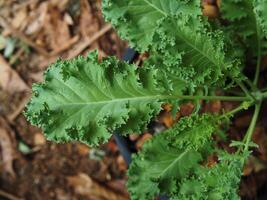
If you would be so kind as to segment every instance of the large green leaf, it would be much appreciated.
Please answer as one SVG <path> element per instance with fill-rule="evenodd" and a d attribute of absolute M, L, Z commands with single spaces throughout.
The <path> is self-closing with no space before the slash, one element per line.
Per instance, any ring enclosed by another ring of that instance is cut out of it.
<path fill-rule="evenodd" d="M 129 178 L 127 186 L 128 186 L 128 191 L 130 192 L 132 200 L 144 200 L 153 199 L 157 193 L 164 192 L 163 187 L 167 188 L 166 189 L 172 185 L 175 178 L 182 178 L 184 177 L 197 166 L 198 162 L 202 160 L 201 154 L 200 154 L 193 150 L 185 150 L 176 148 L 170 145 L 165 133 L 161 133 L 163 135 L 155 136 L 148 142 L 144 146 L 142 150 L 138 155 L 133 157 L 133 161 L 130 166 L 128 173 Z"/>
<path fill-rule="evenodd" d="M 134 156 L 128 174 L 129 178 L 128 185 L 128 189 L 131 195 L 131 200 L 144 200 L 153 199 L 154 196 L 159 193 L 167 193 L 169 194 L 173 192 L 177 180 L 181 180 L 188 177 L 198 166 L 200 161 L 203 159 L 203 155 L 210 150 L 210 138 L 216 127 L 216 117 L 207 115 L 198 116 L 197 114 L 192 116 L 181 119 L 180 122 L 170 129 L 154 137 L 144 145 L 140 153 Z"/>
<path fill-rule="evenodd" d="M 168 99 L 171 95 L 168 91 L 164 89 L 157 83 L 155 70 L 147 70 L 144 68 L 137 69 L 136 66 L 117 61 L 114 57 L 104 59 L 101 63 L 99 63 L 97 53 L 93 52 L 86 57 L 81 57 L 68 61 L 58 61 L 49 68 L 45 74 L 45 83 L 34 85 L 33 90 L 33 98 L 27 107 L 26 114 L 30 121 L 37 126 L 42 127 L 48 138 L 57 141 L 63 141 L 78 140 L 93 145 L 106 141 L 110 136 L 110 132 L 118 129 L 124 133 L 139 131 L 145 128 L 150 119 L 156 115 L 161 109 L 161 104 L 164 99 Z M 180 92 L 176 90 L 176 95 Z"/>
<path fill-rule="evenodd" d="M 219 163 L 211 167 L 205 167 L 201 166 L 192 174 L 190 178 L 185 178 L 179 182 L 179 188 L 177 192 L 171 196 L 170 200 L 186 200 L 190 199 L 195 200 L 239 200 L 240 198 L 237 192 L 238 190 L 241 177 L 242 173 L 242 161 L 243 157 L 239 155 L 231 154 L 225 153 L 227 152 L 222 152 L 222 155 L 219 155 Z"/>
<path fill-rule="evenodd" d="M 125 39 L 129 42 L 131 46 L 142 52 L 148 50 L 148 49 L 152 42 L 153 36 L 158 24 L 164 17 L 171 16 L 181 13 L 196 16 L 201 15 L 200 2 L 199 0 L 136 0 L 103 0 L 102 6 L 104 15 L 106 19 L 112 23 L 120 34 L 121 38 Z"/>
<path fill-rule="evenodd" d="M 182 119 L 170 129 L 160 134 L 155 136 L 143 146 L 141 152 L 134 156 L 128 172 L 129 179 L 127 184 L 132 200 L 151 200 L 159 193 L 168 195 L 173 200 L 186 200 L 190 199 L 195 200 L 234 200 L 238 199 L 237 191 L 240 180 L 243 156 L 233 155 L 223 152 L 219 152 L 219 163 L 211 167 L 205 165 L 205 161 L 210 154 L 215 152 L 211 139 L 211 135 L 216 131 L 218 124 L 218 117 L 213 115 L 203 114 L 205 115 L 193 115 Z"/>

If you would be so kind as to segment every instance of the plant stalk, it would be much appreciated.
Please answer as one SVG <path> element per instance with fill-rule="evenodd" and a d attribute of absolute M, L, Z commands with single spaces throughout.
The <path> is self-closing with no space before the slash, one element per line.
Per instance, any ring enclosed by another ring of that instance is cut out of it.
<path fill-rule="evenodd" d="M 251 101 L 251 98 L 247 96 L 208 96 L 196 95 L 198 96 L 192 95 L 175 95 L 172 97 L 176 99 L 187 100 L 213 100 L 230 101 Z M 169 95 L 168 98 L 170 98 Z"/>
<path fill-rule="evenodd" d="M 262 100 L 266 99 L 267 97 L 267 91 L 266 91 L 262 93 Z"/>
<path fill-rule="evenodd" d="M 246 95 L 251 97 L 251 99 L 256 100 L 255 98 L 251 93 L 242 82 L 238 81 L 240 82 L 237 82 L 238 84 L 245 93 Z"/>
<path fill-rule="evenodd" d="M 224 118 L 230 117 L 239 112 L 243 110 L 245 110 L 249 108 L 250 107 L 256 103 L 253 101 L 249 101 L 251 102 L 244 102 L 239 106 L 232 110 L 224 114 L 220 117 L 221 118 L 219 119 Z"/>
<path fill-rule="evenodd" d="M 257 36 L 258 40 L 257 45 L 258 45 L 257 48 L 257 64 L 256 68 L 255 75 L 253 83 L 256 87 L 259 79 L 260 70 L 261 60 L 261 53 L 262 55 L 261 49 L 261 45 L 259 37 L 260 33 L 260 30 L 258 26 L 257 28 L 257 32 L 258 38 Z"/>
<path fill-rule="evenodd" d="M 246 134 L 244 140 L 245 138 L 245 146 L 244 150 L 247 151 L 249 148 L 249 144 L 252 138 L 253 133 L 256 126 L 256 124 L 259 114 L 261 106 L 261 102 L 257 104 L 256 103 L 254 113 L 249 127 Z"/>

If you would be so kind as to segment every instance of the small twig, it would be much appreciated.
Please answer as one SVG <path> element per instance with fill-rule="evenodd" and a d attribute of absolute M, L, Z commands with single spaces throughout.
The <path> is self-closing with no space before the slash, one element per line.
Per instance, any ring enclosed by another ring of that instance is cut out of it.
<path fill-rule="evenodd" d="M 32 4 L 37 3 L 40 1 L 38 0 L 29 0 L 25 2 L 21 2 L 20 4 L 15 5 L 14 10 L 16 11 L 20 9 L 24 8 Z"/>
<path fill-rule="evenodd" d="M 224 113 L 221 117 L 220 115 L 220 119 L 221 119 L 233 116 L 235 114 L 243 110 L 247 109 L 253 105 L 255 105 L 255 102 L 248 102 L 244 103 L 244 101 L 241 105 L 230 111 L 226 113 Z"/>
<path fill-rule="evenodd" d="M 89 46 L 93 43 L 110 30 L 112 29 L 112 26 L 110 25 L 105 25 L 101 30 L 96 33 L 91 37 L 88 39 L 84 39 L 72 48 L 76 50 L 72 50 L 72 49 L 66 53 L 66 58 L 64 55 L 63 58 L 66 59 L 71 59 L 77 56 Z M 58 57 L 59 56 L 51 56 L 44 61 L 40 63 L 39 67 L 40 69 L 44 69 L 48 65 L 54 62 L 55 62 Z"/>
<path fill-rule="evenodd" d="M 240 87 L 245 93 L 247 96 L 250 96 L 252 100 L 257 100 L 255 98 L 251 93 L 246 87 L 243 83 L 244 82 L 238 81 L 237 83 Z"/>
<path fill-rule="evenodd" d="M 64 51 L 68 49 L 73 45 L 79 40 L 79 36 L 77 35 L 75 36 L 68 41 L 60 47 L 59 48 L 55 50 L 48 54 L 51 56 L 55 56 Z"/>
<path fill-rule="evenodd" d="M 4 197 L 11 200 L 23 200 L 23 198 L 19 198 L 11 194 L 4 191 L 0 190 L 0 196 Z"/>
<path fill-rule="evenodd" d="M 0 53 L 0 79 L 0 84 L 4 90 L 9 90 L 9 92 L 14 92 L 29 91 L 30 89 L 30 88 L 20 76 L 10 65 L 2 55 Z"/>
<path fill-rule="evenodd" d="M 250 143 L 252 138 L 253 132 L 255 129 L 257 121 L 260 111 L 261 106 L 261 102 L 258 104 L 256 104 L 255 109 L 250 125 L 244 138 L 245 140 L 245 146 L 244 150 L 247 151 L 249 148 L 249 143 Z"/>
<path fill-rule="evenodd" d="M 250 85 L 250 87 L 253 91 L 257 91 L 257 87 L 252 83 L 250 79 L 246 78 L 245 81 L 248 85 L 249 87 Z"/>
<path fill-rule="evenodd" d="M 24 97 L 18 106 L 15 111 L 7 115 L 8 120 L 11 124 L 21 112 L 24 108 L 25 104 L 29 101 L 30 97 L 29 93 L 30 89 L 30 88 L 20 76 L 9 64 L 1 54 L 0 55 L 0 85 L 2 86 L 3 90 L 6 90 L 11 93 L 20 92 L 27 92 L 26 96 Z M 6 77 L 7 79 L 3 78 Z"/>
<path fill-rule="evenodd" d="M 12 56 L 9 62 L 12 66 L 22 55 L 24 53 L 24 49 L 22 48 L 20 48 L 16 53 L 14 56 Z"/>
<path fill-rule="evenodd" d="M 6 28 L 11 31 L 14 36 L 18 38 L 29 46 L 36 50 L 39 53 L 47 57 L 49 56 L 49 53 L 47 51 L 36 44 L 22 33 L 14 28 L 11 24 L 8 24 L 10 23 L 6 21 L 4 17 L 0 15 L 0 25 L 4 27 L 5 28 Z"/>
<path fill-rule="evenodd" d="M 8 115 L 7 114 L 7 118 L 9 122 L 9 123 L 13 124 L 15 119 L 19 116 L 25 107 L 25 106 L 29 101 L 31 96 L 28 93 L 20 102 L 20 103 L 16 108 L 16 110 Z"/>
<path fill-rule="evenodd" d="M 106 25 L 99 31 L 91 37 L 89 39 L 85 39 L 84 42 L 83 40 L 80 46 L 78 46 L 78 48 L 69 55 L 68 55 L 67 59 L 70 59 L 77 56 L 89 46 L 103 35 L 108 32 L 108 31 L 112 29 L 112 25 L 108 24 Z"/>

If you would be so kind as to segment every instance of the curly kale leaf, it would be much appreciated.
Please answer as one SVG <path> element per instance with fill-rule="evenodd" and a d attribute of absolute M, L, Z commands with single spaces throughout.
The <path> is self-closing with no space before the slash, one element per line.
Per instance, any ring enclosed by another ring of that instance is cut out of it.
<path fill-rule="evenodd" d="M 258 22 L 262 29 L 263 33 L 266 39 L 267 37 L 267 0 L 254 0 L 254 3 L 255 7 L 254 12 L 256 13 Z"/>
<path fill-rule="evenodd" d="M 103 8 L 103 13 L 107 21 L 110 21 L 118 31 L 118 32 L 122 39 L 126 39 L 130 44 L 130 46 L 142 52 L 148 50 L 151 45 L 155 30 L 156 30 L 159 22 L 164 18 L 168 16 L 173 16 L 182 13 L 187 14 L 193 16 L 197 16 L 201 15 L 200 2 L 199 0 L 136 0 L 103 0 L 102 6 Z"/>
<path fill-rule="evenodd" d="M 176 193 L 171 196 L 170 200 L 215 200 L 239 200 L 240 198 L 237 193 L 242 173 L 242 160 L 243 158 L 238 155 L 225 153 L 219 157 L 219 163 L 211 167 L 204 167 L 199 165 L 199 167 L 189 178 L 185 178 L 179 182 L 178 189 Z"/>
<path fill-rule="evenodd" d="M 193 173 L 200 168 L 200 162 L 203 161 L 207 154 L 213 150 L 212 147 L 211 136 L 217 128 L 217 123 L 218 118 L 216 116 L 204 114 L 205 115 L 194 115 L 181 119 L 178 124 L 174 125 L 172 128 L 160 134 L 155 136 L 143 146 L 143 148 L 140 153 L 133 157 L 133 161 L 128 172 L 129 179 L 127 186 L 133 200 L 144 200 L 153 199 L 154 196 L 159 193 L 164 193 L 170 195 L 175 194 L 180 188 L 179 183 L 185 179 L 190 178 Z"/>
<path fill-rule="evenodd" d="M 57 141 L 68 141 L 77 140 L 91 145 L 95 145 L 107 141 L 110 136 L 110 132 L 118 129 L 123 133 L 138 132 L 144 129 L 151 118 L 158 114 L 161 109 L 162 100 L 170 98 L 175 93 L 170 93 L 158 84 L 157 78 L 157 71 L 137 67 L 124 62 L 117 61 L 114 57 L 106 58 L 100 64 L 98 61 L 98 56 L 96 52 L 92 52 L 86 57 L 81 56 L 75 59 L 67 61 L 58 61 L 49 68 L 45 74 L 45 83 L 33 85 L 33 96 L 26 110 L 26 115 L 33 124 L 42 128 L 49 139 Z M 176 95 L 180 92 L 176 90 Z M 180 89 L 184 87 L 181 85 Z"/>
<path fill-rule="evenodd" d="M 221 6 L 222 18 L 228 21 L 226 25 L 226 31 L 232 32 L 239 37 L 239 39 L 247 49 L 247 55 L 259 56 L 266 51 L 267 44 L 266 42 L 266 38 L 264 35 L 265 18 L 263 10 L 266 6 L 266 2 L 263 0 L 250 0 L 246 1 L 240 0 L 223 0 Z"/>
<path fill-rule="evenodd" d="M 204 28 L 200 29 L 195 27 L 193 23 L 194 19 L 190 17 L 182 15 L 175 16 L 167 17 L 160 23 L 158 28 L 155 33 L 154 40 L 154 44 L 151 58 L 149 61 L 158 69 L 163 73 L 167 73 L 169 77 L 173 76 L 185 81 L 190 88 L 200 87 L 204 84 L 207 86 L 216 85 L 223 85 L 227 77 L 229 76 L 231 70 L 231 78 L 239 78 L 240 70 L 238 66 L 238 62 L 230 57 L 226 56 L 225 49 L 226 50 L 223 33 L 219 31 L 211 32 Z"/>
<path fill-rule="evenodd" d="M 153 199 L 159 193 L 168 195 L 171 200 L 236 200 L 240 199 L 237 193 L 242 172 L 243 161 L 245 156 L 236 154 L 230 154 L 226 152 L 215 149 L 211 139 L 212 134 L 217 130 L 218 126 L 219 118 L 213 115 L 204 114 L 202 115 L 193 115 L 189 117 L 182 118 L 179 122 L 170 129 L 160 134 L 155 136 L 143 146 L 142 151 L 133 157 L 133 161 L 128 172 L 129 179 L 127 186 L 133 200 L 148 200 Z M 209 154 L 218 152 L 218 163 L 215 163 L 211 166 L 204 164 Z"/>
<path fill-rule="evenodd" d="M 131 46 L 140 51 L 149 51 L 151 57 L 154 57 L 157 62 L 148 64 L 161 71 L 162 74 L 166 74 L 165 78 L 175 80 L 175 78 L 186 82 L 186 83 L 191 90 L 204 84 L 208 86 L 214 85 L 219 86 L 224 85 L 227 75 L 231 69 L 231 76 L 237 79 L 240 73 L 239 64 L 235 57 L 225 53 L 232 50 L 232 46 L 227 46 L 222 32 L 218 31 L 212 31 L 206 19 L 202 14 L 199 0 L 172 0 L 168 1 L 156 0 L 128 0 L 124 1 L 112 0 L 104 0 L 103 5 L 103 12 L 107 20 L 111 22 L 118 31 L 122 38 L 128 40 Z"/>

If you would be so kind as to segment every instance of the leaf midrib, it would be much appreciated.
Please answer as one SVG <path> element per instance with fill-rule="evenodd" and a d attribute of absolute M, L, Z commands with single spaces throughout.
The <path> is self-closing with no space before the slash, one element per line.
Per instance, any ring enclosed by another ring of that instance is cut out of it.
<path fill-rule="evenodd" d="M 185 41 L 184 42 L 188 44 L 189 46 L 197 51 L 205 57 L 212 63 L 216 66 L 217 66 L 217 62 L 216 64 L 213 60 L 210 59 L 208 55 L 205 54 L 199 49 L 194 45 L 189 42 L 188 40 L 183 37 L 180 36 L 181 39 Z M 162 10 L 151 3 L 147 0 L 142 0 L 146 3 L 151 7 L 163 14 L 165 16 L 167 16 L 167 13 Z"/>
<path fill-rule="evenodd" d="M 60 107 L 69 106 L 73 105 L 76 106 L 84 106 L 93 105 L 100 104 L 98 105 L 105 104 L 109 104 L 121 102 L 130 101 L 140 101 L 149 99 L 153 100 L 154 99 L 156 100 L 173 98 L 173 95 L 151 95 L 153 96 L 136 97 L 119 98 L 106 100 L 102 101 L 83 102 L 65 103 L 60 105 Z"/>
<path fill-rule="evenodd" d="M 217 62 L 216 64 L 211 58 L 210 60 L 210 56 L 207 55 L 202 51 L 198 48 L 197 47 L 196 45 L 192 44 L 191 43 L 191 42 L 186 39 L 186 38 L 181 35 L 183 34 L 179 35 L 178 36 L 178 37 L 191 47 L 191 48 L 200 53 L 204 57 L 212 63 L 214 64 L 212 65 L 218 66 Z"/>
<path fill-rule="evenodd" d="M 160 177 L 163 177 L 166 172 L 179 161 L 181 160 L 181 158 L 185 156 L 188 152 L 188 150 L 185 151 L 181 154 L 172 162 L 166 167 L 168 168 L 165 168 L 162 172 L 161 174 L 160 172 Z"/>
<path fill-rule="evenodd" d="M 143 0 L 144 2 L 148 4 L 148 5 L 156 10 L 165 16 L 169 15 L 168 14 L 153 4 L 151 3 L 147 0 Z"/>

